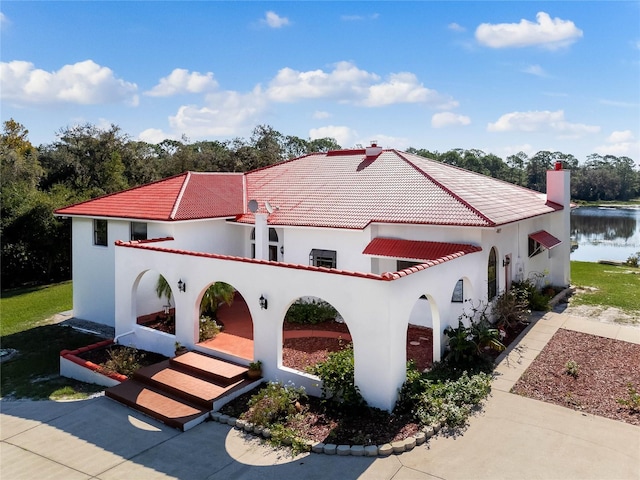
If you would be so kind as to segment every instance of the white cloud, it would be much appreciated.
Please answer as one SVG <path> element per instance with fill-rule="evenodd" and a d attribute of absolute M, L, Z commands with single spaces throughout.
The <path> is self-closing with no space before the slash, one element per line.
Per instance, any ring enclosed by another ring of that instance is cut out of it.
<path fill-rule="evenodd" d="M 583 32 L 571 21 L 557 18 L 551 18 L 546 12 L 539 12 L 536 16 L 536 23 L 523 19 L 518 23 L 509 23 L 495 24 L 483 23 L 477 27 L 475 37 L 480 44 L 493 48 L 499 48 L 541 46 L 552 50 L 570 45 L 583 36 Z"/>
<path fill-rule="evenodd" d="M 623 131 L 615 131 L 605 140 L 609 143 L 614 143 L 629 142 L 635 139 L 632 130 L 627 130 Z"/>
<path fill-rule="evenodd" d="M 465 32 L 466 30 L 466 28 L 462 26 L 457 23 L 453 22 L 448 25 L 448 29 L 449 29 L 456 32 Z"/>
<path fill-rule="evenodd" d="M 150 90 L 144 93 L 145 95 L 161 97 L 165 97 L 185 93 L 200 93 L 215 90 L 218 85 L 214 77 L 213 73 L 209 72 L 202 74 L 198 72 L 190 72 L 185 69 L 176 68 L 168 76 L 160 79 L 159 83 Z"/>
<path fill-rule="evenodd" d="M 525 73 L 541 77 L 548 77 L 548 75 L 540 65 L 530 65 L 522 69 L 522 72 Z"/>
<path fill-rule="evenodd" d="M 201 107 L 190 105 L 181 106 L 175 116 L 169 117 L 169 123 L 174 131 L 194 137 L 209 136 L 224 136 L 237 135 L 239 131 L 247 129 L 256 124 L 259 120 L 267 105 L 262 91 L 259 86 L 245 95 L 234 91 L 226 91 L 207 95 L 205 105 Z"/>
<path fill-rule="evenodd" d="M 534 150 L 533 146 L 527 143 L 520 145 L 514 145 L 502 147 L 496 150 L 496 154 L 501 156 L 505 161 L 508 156 L 515 155 L 521 152 L 525 153 L 527 156 L 531 156 L 538 152 Z"/>
<path fill-rule="evenodd" d="M 268 11 L 265 15 L 265 18 L 261 20 L 262 23 L 267 25 L 271 28 L 280 28 L 290 24 L 289 18 L 279 16 L 279 15 L 272 11 Z"/>
<path fill-rule="evenodd" d="M 412 145 L 407 137 L 398 137 L 380 134 L 369 137 L 371 138 L 367 141 L 360 141 L 359 143 L 365 146 L 370 145 L 371 141 L 375 140 L 378 146 L 388 149 L 392 148 L 400 150 L 405 150 Z"/>
<path fill-rule="evenodd" d="M 452 99 L 422 85 L 414 74 L 406 72 L 389 74 L 387 81 L 381 83 L 379 75 L 358 68 L 350 62 L 339 62 L 332 71 L 315 70 L 303 72 L 287 68 L 281 69 L 269 85 L 267 92 L 270 99 L 277 102 L 293 102 L 300 99 L 312 99 L 316 98 L 333 99 L 343 103 L 348 103 L 371 107 L 376 107 L 402 103 L 425 103 L 438 108 L 454 108 L 458 103 Z"/>
<path fill-rule="evenodd" d="M 489 123 L 487 127 L 487 131 L 494 132 L 521 131 L 526 132 L 550 131 L 556 133 L 562 138 L 579 138 L 586 135 L 598 133 L 601 127 L 577 123 L 570 123 L 565 120 L 563 110 L 557 111 L 541 111 L 513 112 L 502 115 L 495 123 Z"/>
<path fill-rule="evenodd" d="M 377 13 L 373 13 L 375 14 L 365 15 L 343 15 L 339 18 L 343 21 L 356 21 L 375 20 L 379 18 L 379 14 Z"/>
<path fill-rule="evenodd" d="M 315 111 L 312 117 L 315 119 L 326 119 L 331 117 L 331 115 L 329 112 L 323 111 Z"/>
<path fill-rule="evenodd" d="M 640 104 L 636 102 L 629 102 L 617 101 L 613 100 L 601 99 L 599 103 L 604 105 L 617 107 L 630 108 L 636 108 L 640 107 Z"/>
<path fill-rule="evenodd" d="M 598 146 L 594 148 L 595 152 L 602 155 L 628 156 L 637 160 L 640 158 L 640 143 L 636 141 L 634 134 L 631 130 L 626 130 L 622 131 L 613 131 L 606 139 L 607 144 Z"/>
<path fill-rule="evenodd" d="M 2 12 L 0 12 L 0 25 L 2 26 L 6 26 L 10 24 L 10 22 L 7 16 Z"/>
<path fill-rule="evenodd" d="M 116 78 L 112 70 L 106 67 L 102 67 L 91 60 L 87 60 L 70 65 L 65 65 L 59 71 L 49 72 L 35 68 L 31 62 L 21 61 L 1 62 L 0 67 L 0 83 L 1 97 L 12 101 L 18 104 L 42 104 L 71 103 L 88 105 L 93 104 L 126 103 L 133 105 L 138 105 L 137 84 Z"/>
<path fill-rule="evenodd" d="M 456 114 L 452 112 L 441 112 L 433 115 L 431 121 L 431 125 L 435 128 L 441 128 L 451 126 L 461 125 L 462 126 L 468 125 L 472 122 L 468 116 L 460 115 Z"/>
<path fill-rule="evenodd" d="M 336 126 L 331 125 L 309 130 L 309 137 L 311 140 L 323 138 L 334 138 L 338 144 L 346 148 L 353 145 L 354 139 L 357 138 L 357 132 L 346 126 Z"/>
<path fill-rule="evenodd" d="M 141 132 L 138 136 L 138 140 L 149 143 L 153 144 L 157 144 L 161 142 L 166 139 L 172 139 L 177 140 L 178 138 L 176 135 L 167 133 L 160 129 L 150 128 Z"/>

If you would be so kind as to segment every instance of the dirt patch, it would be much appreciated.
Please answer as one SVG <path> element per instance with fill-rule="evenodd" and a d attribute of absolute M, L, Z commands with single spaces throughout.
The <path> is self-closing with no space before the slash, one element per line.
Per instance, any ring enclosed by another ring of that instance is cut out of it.
<path fill-rule="evenodd" d="M 514 386 L 512 392 L 520 395 L 640 426 L 640 412 L 635 413 L 618 403 L 617 399 L 629 399 L 628 384 L 631 383 L 636 390 L 640 391 L 640 345 L 578 332 L 561 329 L 556 333 Z M 568 363 L 573 361 L 577 366 L 575 375 L 571 375 Z"/>
<path fill-rule="evenodd" d="M 614 307 L 591 306 L 587 305 L 581 305 L 577 306 L 571 306 L 567 307 L 564 313 L 573 316 L 582 317 L 588 320 L 610 323 L 630 325 L 640 327 L 640 311 L 634 313 L 626 312 Z"/>

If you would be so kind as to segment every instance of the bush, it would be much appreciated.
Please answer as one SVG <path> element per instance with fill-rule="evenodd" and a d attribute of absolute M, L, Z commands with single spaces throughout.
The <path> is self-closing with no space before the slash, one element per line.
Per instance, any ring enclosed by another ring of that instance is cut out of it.
<path fill-rule="evenodd" d="M 118 373 L 126 376 L 130 378 L 142 365 L 141 364 L 145 357 L 145 354 L 132 347 L 123 347 L 112 348 L 108 350 L 109 359 L 103 365 L 102 369 L 108 373 Z"/>
<path fill-rule="evenodd" d="M 322 380 L 322 396 L 324 400 L 330 400 L 334 406 L 344 407 L 348 409 L 366 406 L 366 402 L 360 393 L 359 388 L 355 385 L 354 374 L 354 359 L 353 346 L 351 343 L 349 346 L 337 352 L 331 352 L 325 361 L 317 364 L 309 368 L 309 373 L 316 375 Z"/>
<path fill-rule="evenodd" d="M 502 293 L 493 301 L 491 312 L 495 320 L 496 327 L 508 327 L 512 328 L 518 324 L 523 324 L 528 323 L 528 319 L 530 312 L 528 307 L 529 303 L 527 297 L 522 290 L 512 289 Z"/>
<path fill-rule="evenodd" d="M 629 256 L 625 263 L 628 266 L 634 267 L 636 268 L 640 266 L 640 252 L 636 252 L 636 253 Z"/>
<path fill-rule="evenodd" d="M 486 373 L 478 373 L 470 376 L 467 372 L 463 372 L 457 379 L 434 380 L 429 372 L 425 373 L 420 373 L 413 362 L 409 362 L 407 369 L 407 378 L 399 393 L 399 398 L 394 413 L 409 414 L 418 422 L 423 425 L 430 425 L 442 422 L 451 427 L 463 426 L 475 406 L 483 400 L 490 393 L 491 375 Z"/>
<path fill-rule="evenodd" d="M 200 318 L 199 331 L 199 341 L 202 342 L 214 338 L 221 331 L 221 327 L 217 323 L 215 320 L 208 316 L 203 316 Z"/>
<path fill-rule="evenodd" d="M 522 300 L 526 300 L 528 309 L 534 311 L 549 311 L 549 297 L 545 295 L 540 291 L 535 282 L 529 279 L 519 282 L 512 282 L 511 289 L 512 293 L 518 298 Z"/>
<path fill-rule="evenodd" d="M 287 322 L 301 324 L 316 324 L 335 319 L 337 315 L 337 311 L 328 303 L 322 300 L 307 300 L 299 299 L 290 307 L 286 314 L 285 319 Z"/>
<path fill-rule="evenodd" d="M 565 367 L 565 373 L 575 378 L 579 377 L 578 376 L 580 367 L 578 363 L 573 360 L 570 360 L 566 362 Z"/>
<path fill-rule="evenodd" d="M 269 427 L 277 423 L 285 423 L 289 417 L 298 413 L 302 410 L 302 403 L 306 402 L 308 398 L 303 387 L 296 388 L 292 385 L 284 385 L 278 382 L 270 382 L 248 401 L 249 410 L 242 415 L 241 418 L 257 425 Z"/>

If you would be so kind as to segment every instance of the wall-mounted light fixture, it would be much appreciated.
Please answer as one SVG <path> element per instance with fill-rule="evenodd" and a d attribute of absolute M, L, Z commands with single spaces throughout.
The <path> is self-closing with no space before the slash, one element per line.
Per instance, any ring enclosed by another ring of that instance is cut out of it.
<path fill-rule="evenodd" d="M 511 262 L 511 258 L 509 257 L 505 257 L 503 260 L 503 267 L 509 266 Z"/>
<path fill-rule="evenodd" d="M 281 246 L 280 249 L 280 253 L 283 254 L 284 254 L 284 246 Z"/>
<path fill-rule="evenodd" d="M 266 310 L 268 307 L 268 302 L 264 295 L 261 295 L 259 299 L 260 308 Z"/>
<path fill-rule="evenodd" d="M 178 283 L 178 287 L 179 291 L 184 292 L 186 292 L 186 282 L 184 282 L 180 279 Z"/>
<path fill-rule="evenodd" d="M 166 315 L 168 315 L 170 312 L 171 305 L 169 304 L 165 304 L 167 305 L 163 305 L 163 313 Z"/>

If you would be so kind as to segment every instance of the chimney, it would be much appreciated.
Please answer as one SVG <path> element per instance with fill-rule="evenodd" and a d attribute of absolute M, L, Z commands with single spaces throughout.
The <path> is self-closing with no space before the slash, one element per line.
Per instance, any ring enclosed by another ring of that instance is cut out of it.
<path fill-rule="evenodd" d="M 366 148 L 365 153 L 366 157 L 377 157 L 382 151 L 382 147 L 377 146 L 377 141 L 373 140 L 370 146 Z"/>
<path fill-rule="evenodd" d="M 570 213 L 571 209 L 570 194 L 570 170 L 563 169 L 562 162 L 556 162 L 553 170 L 547 171 L 547 201 L 562 205 L 563 209 L 562 211 L 551 214 L 551 221 L 548 228 L 550 233 L 561 240 L 561 244 L 549 251 L 551 261 L 550 276 L 550 280 L 552 284 L 565 286 L 570 283 Z"/>

